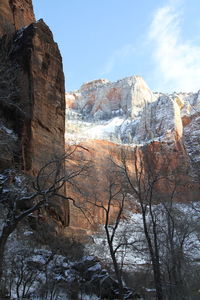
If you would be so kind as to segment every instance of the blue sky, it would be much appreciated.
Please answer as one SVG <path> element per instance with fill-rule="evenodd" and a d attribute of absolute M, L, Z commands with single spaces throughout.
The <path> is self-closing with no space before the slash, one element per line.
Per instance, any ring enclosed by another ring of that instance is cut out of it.
<path fill-rule="evenodd" d="M 59 44 L 63 60 L 66 83 L 66 89 L 71 91 L 79 88 L 82 83 L 101 78 L 105 78 L 114 81 L 127 76 L 138 75 L 143 77 L 152 90 L 165 92 L 182 91 L 197 91 L 200 87 L 200 0 L 194 0 L 79 0 L 33 0 L 36 18 L 43 18 L 53 32 L 55 41 Z"/>

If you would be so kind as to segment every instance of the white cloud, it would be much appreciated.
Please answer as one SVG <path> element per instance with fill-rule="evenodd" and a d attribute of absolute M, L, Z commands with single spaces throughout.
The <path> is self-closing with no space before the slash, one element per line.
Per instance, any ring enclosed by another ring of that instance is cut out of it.
<path fill-rule="evenodd" d="M 157 10 L 152 21 L 149 33 L 149 39 L 154 47 L 153 57 L 156 65 L 154 82 L 156 79 L 158 83 L 156 87 L 164 91 L 196 91 L 200 89 L 200 46 L 194 44 L 189 40 L 181 40 L 181 23 L 183 19 L 183 15 L 175 0 L 173 5 L 171 0 L 168 5 Z"/>
<path fill-rule="evenodd" d="M 120 64 L 120 65 L 124 63 L 127 59 L 133 55 L 135 51 L 135 47 L 134 46 L 130 44 L 127 44 L 123 46 L 115 51 L 114 52 L 110 57 L 103 67 L 102 70 L 102 75 L 109 75 L 113 70 L 115 68 Z"/>

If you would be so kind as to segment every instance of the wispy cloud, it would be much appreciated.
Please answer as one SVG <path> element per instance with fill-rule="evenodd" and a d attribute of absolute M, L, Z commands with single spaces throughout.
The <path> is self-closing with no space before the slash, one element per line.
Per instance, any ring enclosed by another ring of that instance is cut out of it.
<path fill-rule="evenodd" d="M 180 8 L 180 3 L 170 1 L 168 5 L 161 8 L 156 11 L 151 24 L 148 38 L 154 48 L 153 57 L 155 64 L 155 76 L 154 80 L 158 80 L 157 88 L 172 91 L 174 90 L 179 91 L 196 91 L 200 89 L 200 46 L 196 45 L 191 40 L 183 40 L 181 37 L 182 23 L 184 15 L 182 10 Z"/>
<path fill-rule="evenodd" d="M 129 58 L 133 55 L 135 51 L 135 47 L 134 46 L 130 44 L 127 44 L 114 51 L 103 67 L 102 70 L 102 75 L 108 75 L 118 66 L 122 64 Z"/>

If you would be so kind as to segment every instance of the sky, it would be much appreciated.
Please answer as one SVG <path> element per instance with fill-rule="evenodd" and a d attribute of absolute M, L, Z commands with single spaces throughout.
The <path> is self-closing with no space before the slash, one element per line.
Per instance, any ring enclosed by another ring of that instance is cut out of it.
<path fill-rule="evenodd" d="M 197 92 L 200 88 L 200 0 L 194 0 L 80 0 L 33 0 L 35 14 L 37 19 L 43 18 L 52 31 L 55 40 L 58 44 L 62 55 L 67 91 L 78 90 L 83 83 L 101 78 L 105 78 L 111 81 L 115 81 L 124 77 L 135 75 L 141 75 L 152 90 L 159 92 Z"/>

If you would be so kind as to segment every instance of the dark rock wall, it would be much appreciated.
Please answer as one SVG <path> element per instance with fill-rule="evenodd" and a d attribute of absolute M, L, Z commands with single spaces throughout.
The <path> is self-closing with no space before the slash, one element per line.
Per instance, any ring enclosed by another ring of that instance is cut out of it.
<path fill-rule="evenodd" d="M 4 0 L 0 5 L 0 115 L 0 169 L 18 164 L 22 170 L 31 175 L 36 176 L 41 167 L 52 158 L 60 156 L 64 153 L 65 106 L 64 76 L 63 72 L 62 59 L 57 44 L 54 42 L 52 33 L 46 24 L 40 19 L 36 24 L 31 0 Z M 59 211 L 54 212 L 60 222 L 64 225 L 68 225 L 68 204 L 58 203 Z M 5 133 L 11 141 L 9 147 L 8 156 L 5 155 L 5 148 L 1 146 L 5 141 Z"/>

